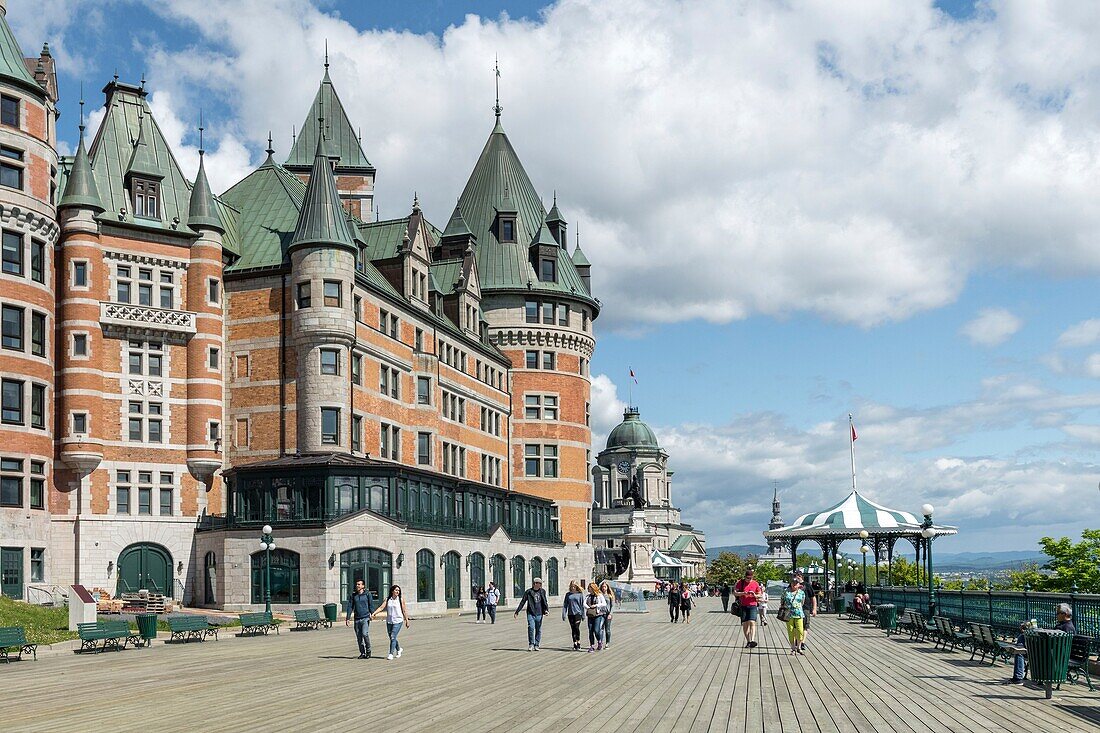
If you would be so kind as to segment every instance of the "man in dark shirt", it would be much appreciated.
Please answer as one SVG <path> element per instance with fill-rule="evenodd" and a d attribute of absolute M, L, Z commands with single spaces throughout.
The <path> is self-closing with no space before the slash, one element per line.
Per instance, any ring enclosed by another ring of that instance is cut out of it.
<path fill-rule="evenodd" d="M 532 580 L 533 586 L 526 590 L 514 614 L 514 619 L 526 607 L 527 612 L 529 651 L 539 651 L 541 639 L 541 627 L 544 616 L 548 614 L 549 610 L 548 598 L 545 591 L 542 587 L 542 579 L 537 577 Z"/>
<path fill-rule="evenodd" d="M 1072 608 L 1066 603 L 1060 603 L 1057 609 L 1054 630 L 1063 632 L 1072 635 L 1076 633 L 1075 625 L 1072 620 Z M 1022 685 L 1025 681 L 1026 656 L 1022 654 L 1016 654 L 1014 661 L 1013 674 L 1008 683 Z M 1022 647 L 1024 643 L 1024 636 L 1022 632 L 1016 639 L 1016 644 Z M 1027 624 L 1021 626 L 1021 632 Z"/>
<path fill-rule="evenodd" d="M 803 616 L 803 637 L 800 646 L 801 651 L 805 651 L 806 647 L 805 641 L 808 636 L 809 623 L 811 617 L 816 617 L 818 611 L 817 602 L 817 596 L 812 587 L 805 584 L 804 579 L 801 573 L 796 573 L 794 577 L 803 585 L 805 592 L 805 598 L 803 604 L 804 613 Z"/>
<path fill-rule="evenodd" d="M 355 589 L 347 601 L 346 625 L 351 626 L 354 617 L 354 629 L 360 652 L 359 659 L 369 659 L 371 655 L 371 645 L 369 635 L 369 624 L 371 615 L 375 609 L 373 595 L 365 589 L 364 580 L 356 580 Z"/>

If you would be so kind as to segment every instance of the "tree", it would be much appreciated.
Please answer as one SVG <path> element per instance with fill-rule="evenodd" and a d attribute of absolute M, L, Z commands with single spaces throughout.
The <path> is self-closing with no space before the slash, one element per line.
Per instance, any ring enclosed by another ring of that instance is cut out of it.
<path fill-rule="evenodd" d="M 1100 591 L 1100 529 L 1084 529 L 1082 533 L 1082 541 L 1077 543 L 1066 537 L 1056 540 L 1049 537 L 1042 538 L 1039 543 L 1046 555 L 1051 559 L 1043 568 L 1053 573 L 1041 581 L 1043 591 L 1068 592 L 1076 585 L 1079 592 L 1091 593 Z"/>
<path fill-rule="evenodd" d="M 890 580 L 893 585 L 916 586 L 917 582 L 917 572 L 918 566 L 904 557 L 894 556 L 892 565 L 889 571 L 889 576 Z"/>
<path fill-rule="evenodd" d="M 1022 591 L 1026 587 L 1033 591 L 1044 590 L 1047 584 L 1047 578 L 1040 572 L 1038 562 L 1025 563 L 1018 568 L 1008 572 L 1007 582 L 996 584 L 995 589 L 1013 590 Z"/>
<path fill-rule="evenodd" d="M 722 552 L 709 566 L 707 572 L 707 581 L 709 585 L 733 584 L 742 577 L 747 566 L 745 559 L 735 553 L 729 552 Z"/>
<path fill-rule="evenodd" d="M 755 576 L 758 582 L 766 586 L 769 581 L 775 581 L 784 580 L 791 570 L 785 566 L 780 566 L 771 562 L 762 562 L 755 565 Z"/>

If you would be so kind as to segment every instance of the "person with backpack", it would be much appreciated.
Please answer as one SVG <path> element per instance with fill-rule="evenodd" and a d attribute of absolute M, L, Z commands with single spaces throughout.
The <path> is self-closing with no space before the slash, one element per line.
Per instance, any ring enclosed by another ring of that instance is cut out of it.
<path fill-rule="evenodd" d="M 600 586 L 601 592 L 607 600 L 607 611 L 604 617 L 604 649 L 609 648 L 611 641 L 611 636 L 612 618 L 616 599 L 614 591 L 609 582 L 603 581 Z"/>
<path fill-rule="evenodd" d="M 490 581 L 489 585 L 486 591 L 485 609 L 491 624 L 495 624 L 496 610 L 500 600 L 500 591 L 496 587 L 494 582 Z"/>
<path fill-rule="evenodd" d="M 476 623 L 481 624 L 485 620 L 487 615 L 486 606 L 487 595 L 484 586 L 479 586 L 475 592 L 476 606 L 477 612 Z"/>
<path fill-rule="evenodd" d="M 593 582 L 588 585 L 588 594 L 585 599 L 585 612 L 588 620 L 590 644 L 589 652 L 599 651 L 603 649 L 604 643 L 604 622 L 608 608 L 606 599 L 601 592 L 599 587 Z"/>
<path fill-rule="evenodd" d="M 514 618 L 518 618 L 519 612 L 526 607 L 527 613 L 528 635 L 529 644 L 528 651 L 536 651 L 540 650 L 542 624 L 543 618 L 549 613 L 549 602 L 545 591 L 542 587 L 542 579 L 537 577 L 532 580 L 532 587 L 526 590 L 514 613 Z"/>
<path fill-rule="evenodd" d="M 580 633 L 581 623 L 585 618 L 584 594 L 578 582 L 570 581 L 569 590 L 564 599 L 562 613 L 562 619 L 568 621 L 570 627 L 574 651 L 580 651 Z"/>

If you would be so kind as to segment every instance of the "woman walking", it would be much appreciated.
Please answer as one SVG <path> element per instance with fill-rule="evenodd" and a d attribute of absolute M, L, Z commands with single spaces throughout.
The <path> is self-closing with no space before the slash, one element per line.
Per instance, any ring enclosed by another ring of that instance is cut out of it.
<path fill-rule="evenodd" d="M 408 615 L 400 585 L 393 585 L 390 590 L 390 594 L 384 603 L 371 616 L 385 611 L 387 631 L 390 641 L 390 646 L 387 660 L 401 657 L 403 651 L 398 641 L 398 636 L 403 626 L 411 627 L 411 620 Z"/>
<path fill-rule="evenodd" d="M 588 621 L 590 645 L 588 652 L 599 651 L 603 649 L 604 641 L 604 621 L 607 609 L 607 601 L 596 584 L 593 582 L 588 585 L 588 594 L 584 602 L 585 611 Z"/>
<path fill-rule="evenodd" d="M 562 619 L 569 622 L 573 646 L 574 651 L 580 651 L 580 635 L 581 623 L 586 615 L 584 594 L 579 583 L 575 581 L 570 581 L 569 590 L 565 596 L 563 602 Z"/>
<path fill-rule="evenodd" d="M 792 578 L 788 587 L 784 592 L 781 603 L 780 614 L 781 621 L 785 617 L 788 634 L 792 654 L 805 655 L 801 648 L 804 635 L 803 622 L 804 612 L 803 605 L 805 601 L 805 592 L 802 588 L 797 578 Z"/>
<path fill-rule="evenodd" d="M 678 621 L 681 602 L 678 586 L 675 583 L 669 586 L 667 593 L 667 599 L 670 617 L 670 622 L 675 623 Z"/>
<path fill-rule="evenodd" d="M 681 584 L 681 602 L 680 611 L 682 619 L 686 623 L 690 623 L 690 614 L 694 601 L 691 593 L 690 588 L 687 584 Z"/>
<path fill-rule="evenodd" d="M 480 624 L 487 619 L 486 603 L 487 599 L 487 594 L 484 586 L 479 586 L 475 594 L 477 613 L 476 623 Z"/>
<path fill-rule="evenodd" d="M 608 581 L 603 581 L 600 586 L 601 592 L 607 600 L 607 611 L 604 617 L 603 627 L 604 635 L 604 649 L 609 648 L 611 641 L 611 636 L 612 618 L 616 601 L 615 594 L 613 589 Z"/>

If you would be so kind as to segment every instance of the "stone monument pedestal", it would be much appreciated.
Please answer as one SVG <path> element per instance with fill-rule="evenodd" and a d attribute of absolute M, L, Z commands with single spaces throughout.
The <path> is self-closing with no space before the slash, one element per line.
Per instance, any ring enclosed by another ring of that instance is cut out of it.
<path fill-rule="evenodd" d="M 646 520 L 645 510 L 635 509 L 631 515 L 631 524 L 628 532 L 625 536 L 629 553 L 629 562 L 625 575 L 625 579 L 627 583 L 651 586 L 657 582 L 651 563 L 654 534 L 649 530 Z"/>

